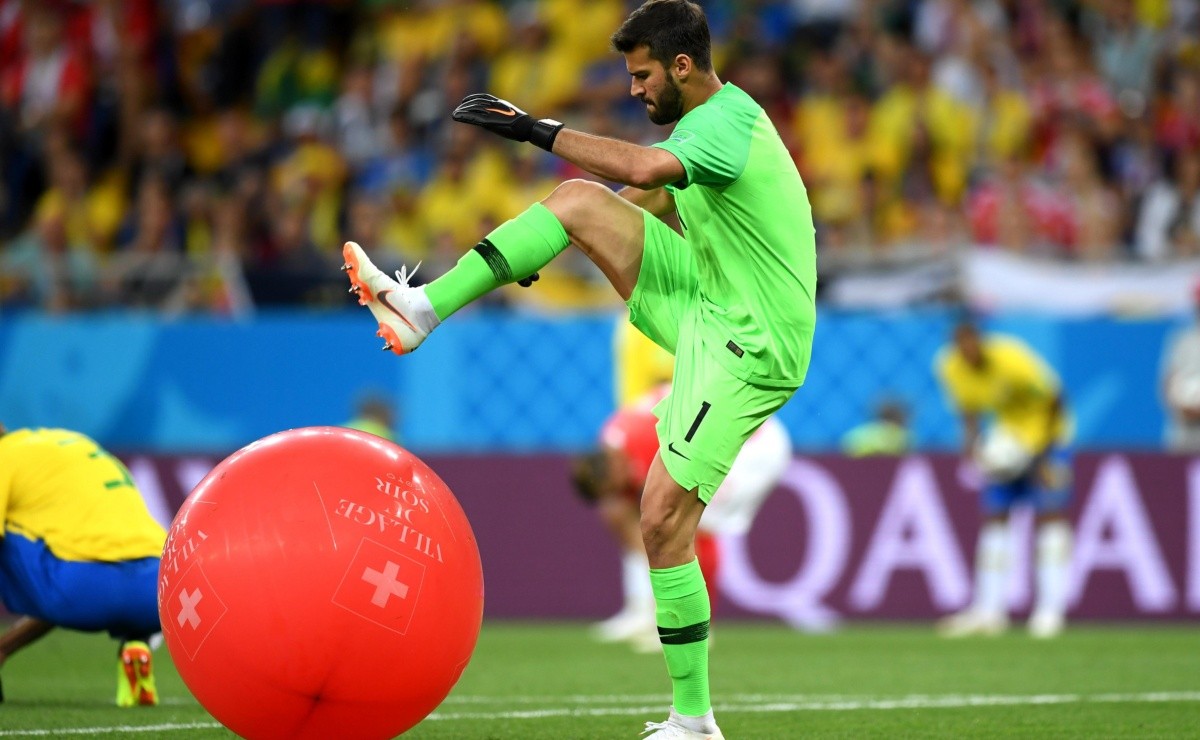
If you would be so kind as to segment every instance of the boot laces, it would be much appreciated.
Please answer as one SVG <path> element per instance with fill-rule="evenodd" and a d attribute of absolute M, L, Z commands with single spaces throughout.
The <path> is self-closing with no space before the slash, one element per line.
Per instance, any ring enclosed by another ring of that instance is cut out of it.
<path fill-rule="evenodd" d="M 410 282 L 423 262 L 419 262 L 410 271 L 406 265 L 402 265 L 395 273 L 397 281 L 401 286 L 406 288 L 411 287 Z"/>

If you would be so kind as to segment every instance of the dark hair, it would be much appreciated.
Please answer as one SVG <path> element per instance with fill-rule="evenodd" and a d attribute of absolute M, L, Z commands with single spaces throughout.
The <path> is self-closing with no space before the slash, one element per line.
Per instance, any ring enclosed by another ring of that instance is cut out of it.
<path fill-rule="evenodd" d="M 651 58 L 669 68 L 678 54 L 684 54 L 690 57 L 697 68 L 706 72 L 712 69 L 710 32 L 703 9 L 697 4 L 688 0 L 649 0 L 630 14 L 621 26 L 611 37 L 611 43 L 618 52 L 628 53 L 641 46 L 647 46 Z"/>

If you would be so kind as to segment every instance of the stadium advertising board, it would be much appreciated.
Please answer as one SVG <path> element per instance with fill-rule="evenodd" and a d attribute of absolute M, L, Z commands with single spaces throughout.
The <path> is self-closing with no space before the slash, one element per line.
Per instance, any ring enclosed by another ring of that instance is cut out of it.
<path fill-rule="evenodd" d="M 971 594 L 973 551 L 979 519 L 973 483 L 954 456 L 932 455 L 893 459 L 849 459 L 837 456 L 798 457 L 746 536 L 724 538 L 719 617 L 776 616 L 804 629 L 823 629 L 846 619 L 929 619 L 966 606 Z M 616 609 L 619 597 L 617 554 L 595 517 L 569 490 L 566 457 L 555 455 L 524 456 L 428 456 L 427 462 L 454 490 L 477 532 L 487 585 L 486 614 L 490 617 L 596 618 Z M 1105 619 L 1193 619 L 1200 615 L 1200 458 L 1152 454 L 1087 454 L 1077 457 L 1075 497 L 1070 511 L 1075 528 L 1070 617 Z M 215 457 L 125 457 L 155 516 L 167 522 L 188 492 L 216 461 Z M 1032 556 L 1033 521 L 1025 515 L 1013 521 L 1014 559 L 1009 588 L 1010 606 L 1018 615 L 1029 608 L 1033 593 Z"/>

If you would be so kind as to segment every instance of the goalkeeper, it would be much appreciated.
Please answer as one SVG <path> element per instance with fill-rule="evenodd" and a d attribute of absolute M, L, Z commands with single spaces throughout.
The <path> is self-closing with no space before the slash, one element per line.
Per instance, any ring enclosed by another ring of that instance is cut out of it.
<path fill-rule="evenodd" d="M 510 282 L 530 282 L 540 269 L 573 243 L 596 264 L 627 304 L 633 325 L 677 358 L 672 391 L 655 409 L 660 446 L 642 491 L 640 527 L 649 562 L 659 636 L 672 686 L 673 704 L 667 721 L 647 724 L 652 738 L 721 738 L 710 701 L 707 640 L 710 606 L 693 544 L 700 517 L 746 439 L 800 387 L 808 368 L 815 321 L 816 274 L 814 229 L 806 191 L 793 161 L 763 108 L 737 86 L 720 81 L 712 67 L 709 29 L 701 6 L 686 0 L 650 0 L 633 11 L 611 38 L 631 77 L 630 94 L 643 102 L 652 123 L 675 126 L 668 139 L 649 147 L 570 130 L 557 121 L 532 117 L 508 102 L 483 93 L 466 97 L 453 113 L 454 120 L 548 150 L 597 176 L 627 186 L 616 194 L 600 183 L 573 179 L 487 235 L 447 273 L 423 287 L 409 287 L 406 269 L 393 281 L 372 265 L 358 245 L 347 242 L 343 252 L 352 287 L 377 320 L 386 347 L 399 354 L 413 351 L 441 321 L 491 290 Z M 683 234 L 674 231 L 661 219 L 677 215 Z"/>

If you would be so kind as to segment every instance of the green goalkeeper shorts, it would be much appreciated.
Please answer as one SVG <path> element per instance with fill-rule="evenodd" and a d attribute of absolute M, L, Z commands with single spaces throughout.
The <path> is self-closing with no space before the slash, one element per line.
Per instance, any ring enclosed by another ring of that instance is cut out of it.
<path fill-rule="evenodd" d="M 665 223 L 646 212 L 644 251 L 637 283 L 628 302 L 631 323 L 655 343 L 676 355 L 671 392 L 654 408 L 661 456 L 669 475 L 686 490 L 695 490 L 700 499 L 707 505 L 725 477 L 746 439 L 793 395 L 796 389 L 760 386 L 734 376 L 715 359 L 714 353 L 729 351 L 725 346 L 710 346 L 699 333 L 699 294 L 697 273 L 690 245 Z"/>

